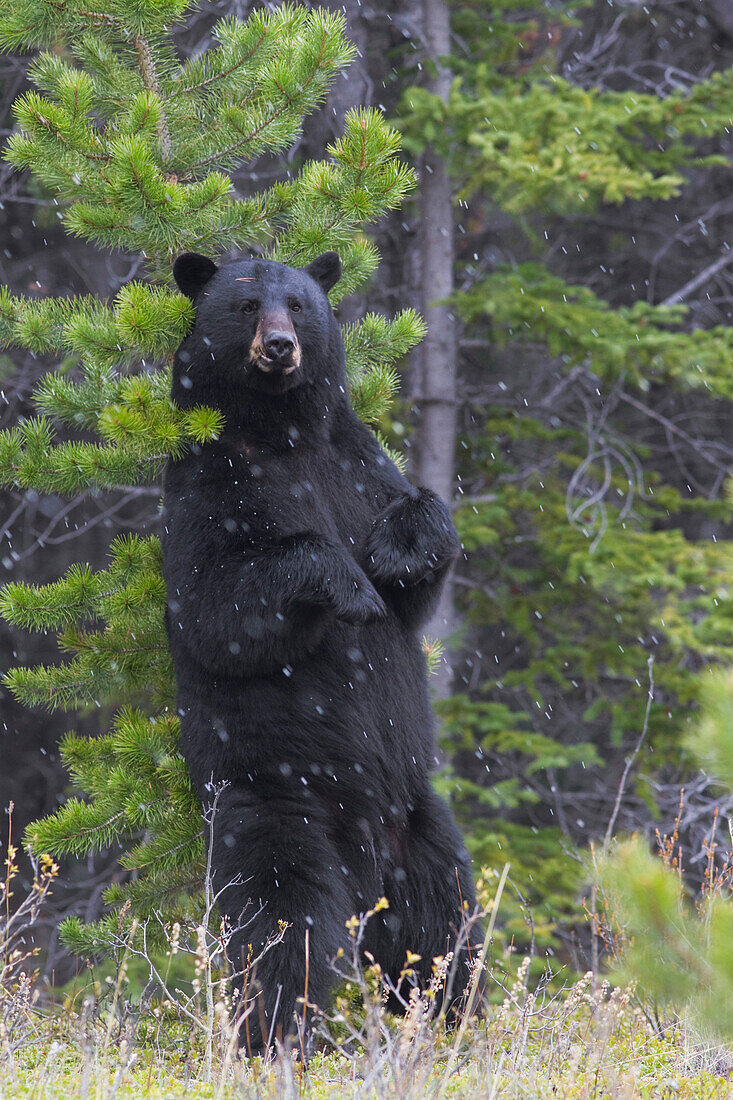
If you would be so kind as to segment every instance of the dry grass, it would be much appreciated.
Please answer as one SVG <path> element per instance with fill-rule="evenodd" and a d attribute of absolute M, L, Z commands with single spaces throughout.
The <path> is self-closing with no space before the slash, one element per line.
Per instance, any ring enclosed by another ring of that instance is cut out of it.
<path fill-rule="evenodd" d="M 165 1036 L 157 1021 L 125 1018 L 119 1002 L 105 1011 L 88 999 L 82 1012 L 47 1017 L 12 1053 L 7 1051 L 0 1067 L 0 1092 L 4 1097 L 40 1100 L 75 1096 L 105 1100 L 130 1096 L 172 1099 L 176 1097 L 247 1098 L 262 1100 L 305 1097 L 413 1100 L 424 1097 L 507 1098 L 528 1100 L 552 1098 L 731 1097 L 731 1083 L 719 1059 L 687 1048 L 681 1031 L 655 1037 L 642 1011 L 631 1006 L 627 993 L 596 988 L 587 976 L 564 996 L 546 1000 L 531 994 L 518 982 L 488 1020 L 468 1025 L 456 1049 L 456 1038 L 425 1018 L 418 1008 L 403 1019 L 388 1018 L 373 995 L 367 1008 L 340 1028 L 341 1036 L 330 1040 L 330 1050 L 315 1054 L 307 1066 L 283 1053 L 268 1064 L 243 1059 L 218 1035 L 210 1073 L 206 1045 L 191 1029 L 171 1023 Z"/>
<path fill-rule="evenodd" d="M 664 1025 L 635 1003 L 629 991 L 613 989 L 590 974 L 558 993 L 550 982 L 529 988 L 529 958 L 510 969 L 505 958 L 491 966 L 490 941 L 507 871 L 501 877 L 487 916 L 486 958 L 489 987 L 501 1000 L 480 1020 L 466 1018 L 450 1032 L 436 1011 L 451 959 L 438 963 L 430 990 L 413 989 L 402 1018 L 385 1012 L 382 976 L 375 965 L 365 971 L 356 963 L 366 918 L 349 922 L 352 947 L 349 978 L 328 1012 L 317 1017 L 318 1050 L 307 1064 L 298 1058 L 299 1042 L 266 1062 L 244 1058 L 239 1042 L 249 1007 L 232 1005 L 218 966 L 223 954 L 222 928 L 215 920 L 215 896 L 207 890 L 205 912 L 199 927 L 166 929 L 167 951 L 154 953 L 146 926 L 134 926 L 119 943 L 116 970 L 100 981 L 69 991 L 63 1003 L 37 995 L 29 933 L 57 869 L 49 860 L 40 865 L 32 893 L 13 910 L 9 902 L 15 872 L 11 845 L 4 881 L 0 881 L 0 1099 L 53 1100 L 70 1097 L 105 1100 L 127 1097 L 280 1100 L 303 1098 L 406 1100 L 454 1098 L 523 1100 L 681 1098 L 733 1097 L 733 1058 L 719 1049 L 708 1049 L 674 1018 Z M 481 970 L 478 960 L 472 985 L 475 992 Z"/>

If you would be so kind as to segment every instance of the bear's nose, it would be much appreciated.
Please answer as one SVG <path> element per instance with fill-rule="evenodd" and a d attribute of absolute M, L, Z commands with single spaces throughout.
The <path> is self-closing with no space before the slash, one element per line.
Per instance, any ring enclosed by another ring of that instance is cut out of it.
<path fill-rule="evenodd" d="M 268 334 L 264 340 L 263 345 L 266 355 L 270 358 L 276 360 L 281 360 L 286 358 L 292 354 L 296 346 L 294 338 L 286 332 L 276 331 Z"/>

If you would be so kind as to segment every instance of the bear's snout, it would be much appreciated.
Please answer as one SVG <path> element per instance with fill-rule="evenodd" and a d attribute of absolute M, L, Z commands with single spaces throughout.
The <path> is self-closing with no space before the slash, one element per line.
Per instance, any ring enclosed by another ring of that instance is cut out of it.
<path fill-rule="evenodd" d="M 301 357 L 299 342 L 291 321 L 287 315 L 264 315 L 260 320 L 251 349 L 250 358 L 257 368 L 267 374 L 290 374 L 300 365 Z"/>
<path fill-rule="evenodd" d="M 268 334 L 263 341 L 263 344 L 266 355 L 271 359 L 279 361 L 290 357 L 296 346 L 296 339 L 287 332 L 275 331 Z"/>

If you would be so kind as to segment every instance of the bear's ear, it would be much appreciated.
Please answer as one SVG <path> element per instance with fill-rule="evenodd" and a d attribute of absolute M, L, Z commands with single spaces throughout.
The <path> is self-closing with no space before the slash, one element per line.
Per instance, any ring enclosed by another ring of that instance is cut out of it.
<path fill-rule="evenodd" d="M 304 269 L 321 287 L 327 293 L 340 279 L 342 270 L 340 258 L 336 252 L 328 251 L 316 258 Z"/>
<path fill-rule="evenodd" d="M 193 300 L 212 277 L 218 269 L 216 264 L 210 259 L 200 254 L 187 252 L 183 254 L 176 259 L 173 266 L 173 276 L 181 292 Z"/>

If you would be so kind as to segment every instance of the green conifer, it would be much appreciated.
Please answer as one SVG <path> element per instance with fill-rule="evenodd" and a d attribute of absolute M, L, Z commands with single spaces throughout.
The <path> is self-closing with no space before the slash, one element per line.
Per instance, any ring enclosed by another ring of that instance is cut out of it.
<path fill-rule="evenodd" d="M 99 246 L 142 254 L 147 278 L 124 286 L 111 303 L 88 296 L 39 300 L 0 291 L 0 346 L 24 348 L 62 360 L 64 368 L 42 378 L 33 395 L 39 415 L 0 436 L 0 484 L 65 495 L 157 482 L 167 455 L 212 438 L 221 429 L 221 413 L 202 406 L 184 414 L 169 401 L 171 356 L 192 321 L 192 305 L 171 287 L 171 260 L 186 249 L 214 255 L 254 248 L 277 260 L 300 266 L 325 249 L 340 251 L 344 274 L 331 296 L 333 302 L 362 285 L 377 267 L 378 256 L 362 228 L 399 203 L 412 185 L 411 173 L 396 157 L 400 140 L 375 110 L 352 111 L 325 161 L 306 163 L 295 176 L 246 199 L 236 194 L 229 173 L 258 156 L 291 147 L 307 115 L 322 102 L 332 79 L 353 57 L 340 15 L 286 3 L 275 11 L 257 10 L 245 21 L 225 18 L 212 29 L 213 46 L 198 57 L 181 61 L 172 43 L 171 26 L 184 19 L 191 0 L 108 0 L 90 7 L 75 0 L 0 0 L 0 46 L 16 50 L 41 49 L 29 72 L 34 88 L 15 103 L 17 125 L 4 155 L 17 169 L 27 169 L 54 199 L 66 230 Z M 0 609 L 9 622 L 33 630 L 54 630 L 68 661 L 55 666 L 12 669 L 4 681 L 24 704 L 72 710 L 90 704 L 114 709 L 111 729 L 94 740 L 68 734 L 61 750 L 78 792 L 59 812 L 30 826 L 27 841 L 35 852 L 81 856 L 118 844 L 131 879 L 106 891 L 107 904 L 135 915 L 178 913 L 202 876 L 202 820 L 178 747 L 173 674 L 164 627 L 165 596 L 158 539 L 132 536 L 115 539 L 106 571 L 75 564 L 59 582 L 41 587 L 11 584 L 1 593 Z M 393 362 L 421 338 L 422 322 L 408 309 L 392 320 L 371 315 L 345 332 L 352 400 L 363 419 L 376 424 L 397 386 Z M 93 950 L 105 942 L 105 926 L 117 928 L 118 912 L 96 927 L 68 920 L 65 940 L 77 950 Z M 95 433 L 97 442 L 75 438 L 80 431 Z"/>
<path fill-rule="evenodd" d="M 644 217 L 632 204 L 676 199 L 694 167 L 701 192 L 725 160 L 733 107 L 733 69 L 714 73 L 668 95 L 576 86 L 563 76 L 553 43 L 587 3 L 568 0 L 532 6 L 521 0 L 468 0 L 449 11 L 456 50 L 446 61 L 455 76 L 447 100 L 420 86 L 404 91 L 398 117 L 406 148 L 417 156 L 427 148 L 445 159 L 460 204 L 455 304 L 466 343 L 457 467 L 460 489 L 454 517 L 466 554 L 455 579 L 466 662 L 464 691 L 438 703 L 449 766 L 439 779 L 463 825 L 476 863 L 496 867 L 511 859 L 512 877 L 533 914 L 532 944 L 563 950 L 556 925 L 577 923 L 582 870 L 570 838 L 605 833 L 627 747 L 635 744 L 644 720 L 647 659 L 654 655 L 656 689 L 646 742 L 627 792 L 656 815 L 658 780 L 690 768 L 683 737 L 694 717 L 702 664 L 731 658 L 730 544 L 696 532 L 730 521 L 730 504 L 719 491 L 693 490 L 663 456 L 677 447 L 693 467 L 697 450 L 721 477 L 728 457 L 715 433 L 733 398 L 733 328 L 692 323 L 681 297 L 653 306 L 640 296 L 647 288 L 623 286 L 624 305 L 611 304 L 566 275 L 574 267 L 546 244 L 571 239 L 592 252 L 597 225 L 623 204 L 632 207 L 624 226 Z M 674 396 L 710 422 L 697 441 L 663 415 Z M 505 933 L 520 943 L 527 933 L 523 907 L 504 896 Z M 609 239 L 602 269 L 624 261 Z"/>

